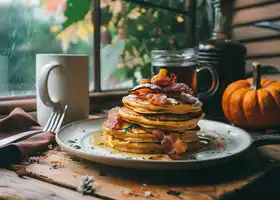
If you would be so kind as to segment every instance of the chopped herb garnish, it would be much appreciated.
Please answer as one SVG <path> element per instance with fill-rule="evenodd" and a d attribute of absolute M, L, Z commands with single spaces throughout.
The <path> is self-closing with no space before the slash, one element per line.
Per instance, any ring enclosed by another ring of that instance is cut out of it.
<path fill-rule="evenodd" d="M 81 149 L 81 146 L 77 145 L 72 146 L 76 149 Z"/>
<path fill-rule="evenodd" d="M 68 143 L 76 143 L 76 141 L 72 140 L 68 140 Z"/>
<path fill-rule="evenodd" d="M 169 195 L 179 196 L 181 193 L 182 192 L 174 190 L 170 190 L 166 193 Z"/>
<path fill-rule="evenodd" d="M 104 143 L 100 143 L 97 145 L 102 145 L 103 147 Z"/>
<path fill-rule="evenodd" d="M 190 156 L 190 159 L 193 160 L 198 160 L 197 157 L 193 156 Z"/>
<path fill-rule="evenodd" d="M 134 124 L 130 124 L 125 128 L 124 129 L 125 131 L 129 131 L 130 129 L 134 129 L 138 126 Z"/>

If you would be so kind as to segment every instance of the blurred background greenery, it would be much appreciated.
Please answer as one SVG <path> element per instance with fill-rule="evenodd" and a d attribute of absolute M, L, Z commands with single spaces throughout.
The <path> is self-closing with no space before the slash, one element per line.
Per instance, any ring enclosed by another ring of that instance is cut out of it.
<path fill-rule="evenodd" d="M 94 59 L 93 54 L 93 42 L 94 32 L 92 22 L 92 0 L 2 0 L 0 4 L 0 57 L 2 76 L 0 74 L 0 96 L 35 94 L 35 58 L 37 53 L 67 53 L 72 54 L 81 53 L 90 55 L 90 91 L 94 88 L 92 80 L 93 74 L 92 64 Z M 141 77 L 150 77 L 151 68 L 150 51 L 155 49 L 178 50 L 190 47 L 190 19 L 186 16 L 177 13 L 120 0 L 101 0 L 101 18 L 102 22 L 101 31 L 101 68 L 102 90 L 133 87 Z M 210 36 L 213 25 L 213 11 L 210 0 L 197 0 L 197 40 L 204 40 Z M 175 8 L 185 8 L 188 4 L 189 0 L 146 0 L 152 3 L 159 4 Z"/>

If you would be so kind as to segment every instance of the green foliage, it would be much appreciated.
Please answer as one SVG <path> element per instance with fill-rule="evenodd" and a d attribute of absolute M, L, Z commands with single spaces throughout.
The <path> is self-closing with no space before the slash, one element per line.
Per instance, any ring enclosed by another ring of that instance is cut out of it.
<path fill-rule="evenodd" d="M 125 67 L 121 67 L 123 68 L 118 68 L 114 71 L 113 76 L 119 81 L 124 81 L 128 79 L 130 79 L 134 77 L 134 73 L 135 69 L 133 68 Z"/>
<path fill-rule="evenodd" d="M 106 8 L 101 9 L 101 17 L 102 15 L 101 20 L 101 25 L 105 25 L 109 23 L 109 22 L 112 18 L 112 16 L 113 16 L 111 12 L 109 12 L 109 7 L 104 7 Z"/>
<path fill-rule="evenodd" d="M 91 8 L 91 6 L 92 0 L 67 0 L 66 9 L 64 12 L 64 17 L 65 15 L 66 19 L 62 25 L 62 30 L 66 29 L 69 26 L 74 23 L 84 19 L 85 15 L 88 13 Z"/>
<path fill-rule="evenodd" d="M 134 47 L 132 46 L 139 47 L 141 43 L 137 38 L 133 36 L 129 36 L 125 41 L 125 50 L 130 51 L 128 52 L 133 53 L 132 48 Z"/>
<path fill-rule="evenodd" d="M 118 34 L 118 30 L 120 27 L 124 27 L 125 43 L 125 47 L 124 52 L 128 52 L 135 59 L 142 58 L 142 62 L 129 67 L 125 63 L 125 57 L 123 54 L 120 58 L 120 62 L 123 63 L 123 67 L 115 70 L 113 76 L 118 80 L 123 81 L 126 79 L 134 78 L 134 71 L 139 69 L 143 77 L 151 77 L 151 61 L 146 62 L 143 57 L 144 55 L 149 56 L 151 50 L 158 49 L 173 50 L 186 48 L 188 45 L 187 29 L 188 27 L 185 21 L 186 17 L 173 12 L 169 12 L 164 10 L 152 8 L 145 6 L 141 6 L 134 3 L 126 2 L 125 5 L 125 13 L 119 13 L 114 15 L 109 5 L 101 9 L 101 25 L 107 25 L 110 21 L 114 23 L 114 27 L 107 27 L 113 39 Z M 81 0 L 68 0 L 66 10 L 64 14 L 67 18 L 63 25 L 63 29 L 64 29 L 73 23 L 83 19 L 90 9 L 91 1 L 87 0 L 79 1 Z M 178 8 L 182 8 L 186 6 L 184 0 L 177 1 L 163 0 L 159 3 L 166 6 L 174 6 Z M 135 18 L 126 17 L 136 9 L 141 10 L 141 15 Z M 157 4 L 158 0 L 150 0 L 148 1 Z M 178 17 L 182 20 L 181 21 L 177 19 Z"/>
<path fill-rule="evenodd" d="M 151 67 L 150 63 L 146 64 L 141 68 L 141 73 L 143 78 L 151 78 Z"/>

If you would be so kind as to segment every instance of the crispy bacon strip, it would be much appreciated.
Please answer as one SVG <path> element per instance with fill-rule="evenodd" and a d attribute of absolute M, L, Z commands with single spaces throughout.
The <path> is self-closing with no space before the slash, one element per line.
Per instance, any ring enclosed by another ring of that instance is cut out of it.
<path fill-rule="evenodd" d="M 155 135 L 158 141 L 162 141 L 164 137 L 165 132 L 162 130 L 158 129 L 154 129 L 150 132 Z"/>
<path fill-rule="evenodd" d="M 182 100 L 186 103 L 192 104 L 198 106 L 202 106 L 202 102 L 197 98 L 191 95 L 192 94 L 181 93 L 180 97 L 181 97 Z"/>
<path fill-rule="evenodd" d="M 167 93 L 174 92 L 178 93 L 176 92 L 180 93 L 184 92 L 185 93 L 191 93 L 189 94 L 193 93 L 192 89 L 187 85 L 183 83 L 175 83 L 173 84 L 168 86 L 164 88 L 164 92 Z"/>
<path fill-rule="evenodd" d="M 107 125 L 110 127 L 108 128 L 115 129 L 122 129 L 122 127 L 125 122 L 122 118 L 121 119 L 118 113 L 119 107 L 115 107 L 111 109 L 108 114 L 108 118 Z"/>
<path fill-rule="evenodd" d="M 164 149 L 167 154 L 170 158 L 175 160 L 180 159 L 180 158 L 179 154 L 185 152 L 187 148 L 185 143 L 174 134 L 170 134 L 168 135 L 164 135 L 164 139 L 162 140 L 162 144 L 164 147 Z"/>
<path fill-rule="evenodd" d="M 159 86 L 152 84 L 140 84 L 129 90 L 129 94 L 133 94 L 137 95 L 145 93 L 163 93 L 163 89 Z"/>
<path fill-rule="evenodd" d="M 180 158 L 179 154 L 185 152 L 187 148 L 187 147 L 184 141 L 179 138 L 178 138 L 176 134 L 167 134 L 169 133 L 165 131 L 160 129 L 154 129 L 150 132 L 155 135 L 156 135 L 157 138 L 161 143 L 162 144 L 165 151 L 170 158 L 175 160 Z"/>
<path fill-rule="evenodd" d="M 138 83 L 141 84 L 148 84 L 149 82 L 149 80 L 144 78 L 141 78 L 140 82 Z"/>
<path fill-rule="evenodd" d="M 150 103 L 156 105 L 163 105 L 167 103 L 168 101 L 167 96 L 163 94 L 146 93 L 145 93 L 143 94 L 141 94 L 137 97 L 140 99 L 146 100 Z"/>
<path fill-rule="evenodd" d="M 176 83 L 177 79 L 177 76 L 175 74 L 171 74 L 169 78 L 168 73 L 169 72 L 165 69 L 160 69 L 159 73 L 156 75 L 152 77 L 151 82 L 153 84 L 159 85 L 162 86 L 172 85 L 172 84 Z"/>

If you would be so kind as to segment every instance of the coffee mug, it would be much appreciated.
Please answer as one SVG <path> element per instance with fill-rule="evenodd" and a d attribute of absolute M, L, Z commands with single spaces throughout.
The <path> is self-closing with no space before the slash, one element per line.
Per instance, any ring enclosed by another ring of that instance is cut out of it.
<path fill-rule="evenodd" d="M 63 125 L 79 120 L 88 118 L 89 112 L 89 59 L 87 55 L 69 54 L 36 54 L 36 83 L 37 105 L 37 119 L 41 127 L 45 125 L 52 112 L 54 107 L 64 105 L 68 106 Z"/>
<path fill-rule="evenodd" d="M 186 84 L 192 88 L 196 96 L 203 100 L 213 96 L 216 92 L 219 86 L 219 77 L 216 69 L 211 64 L 207 63 L 202 64 L 197 61 L 197 57 L 195 51 L 191 49 L 186 49 L 188 50 L 177 51 L 155 50 L 151 52 L 152 62 L 152 73 L 156 74 L 163 68 L 167 69 L 169 74 L 173 73 L 177 75 L 177 81 Z M 208 73 L 206 75 L 207 79 L 202 79 L 200 76 L 206 74 L 204 73 Z M 208 77 L 212 79 L 209 81 Z"/>

